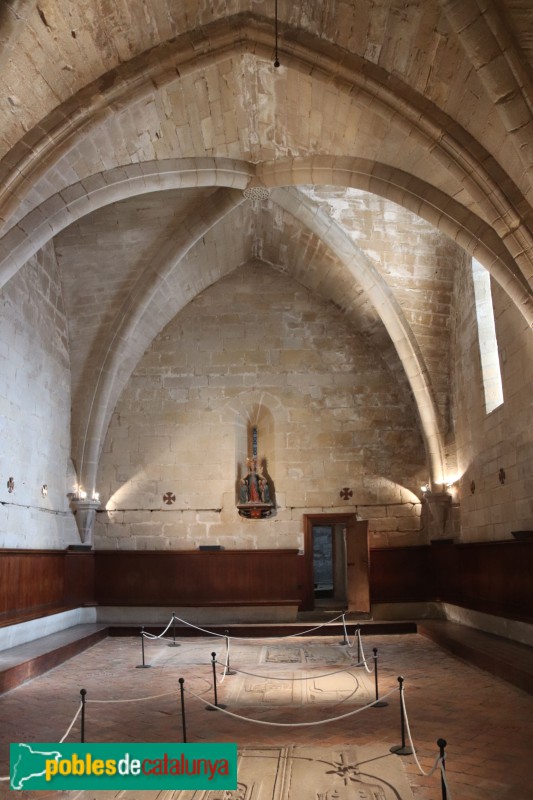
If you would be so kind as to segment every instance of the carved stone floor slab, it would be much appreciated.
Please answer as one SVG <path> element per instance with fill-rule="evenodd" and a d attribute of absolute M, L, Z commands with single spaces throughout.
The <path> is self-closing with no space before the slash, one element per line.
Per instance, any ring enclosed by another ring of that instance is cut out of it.
<path fill-rule="evenodd" d="M 235 791 L 205 790 L 192 790 L 142 791 L 142 800 L 413 800 L 413 795 L 406 779 L 402 760 L 390 753 L 386 744 L 378 744 L 362 746 L 341 746 L 330 748 L 311 746 L 265 747 L 239 749 L 238 770 L 238 785 Z M 133 791 L 107 791 L 98 793 L 99 800 L 139 800 L 140 793 Z M 76 800 L 94 800 L 94 792 L 82 792 L 76 796 Z"/>
<path fill-rule="evenodd" d="M 347 651 L 334 643 L 323 644 L 314 642 L 313 646 L 307 645 L 300 645 L 300 642 L 292 642 L 288 644 L 274 644 L 263 647 L 261 653 L 260 662 L 267 664 L 314 664 L 337 665 L 341 662 L 348 662 L 356 660 L 355 656 L 349 655 Z"/>
<path fill-rule="evenodd" d="M 391 755 L 386 746 L 377 744 L 368 746 L 344 746 L 336 748 L 326 748 L 301 746 L 258 748 L 247 748 L 239 752 L 238 775 L 238 787 L 236 791 L 223 793 L 223 798 L 216 791 L 175 792 L 168 800 L 410 800 L 413 796 L 405 777 L 401 761 L 395 756 Z"/>
<path fill-rule="evenodd" d="M 314 640 L 304 642 L 301 638 L 288 641 L 273 642 L 261 647 L 250 645 L 231 646 L 231 667 L 236 674 L 225 681 L 223 689 L 225 700 L 233 706 L 290 705 L 320 704 L 328 706 L 350 701 L 359 705 L 367 705 L 375 699 L 373 677 L 368 674 L 363 666 L 356 666 L 356 658 L 349 650 L 332 640 L 326 642 Z M 217 659 L 220 665 L 225 662 L 226 652 L 224 648 Z"/>
<path fill-rule="evenodd" d="M 279 671 L 269 674 L 240 675 L 241 679 L 227 687 L 225 696 L 232 705 L 248 705 L 259 706 L 265 704 L 270 705 L 298 705 L 305 704 L 336 705 L 349 701 L 356 704 L 367 705 L 375 699 L 373 685 L 368 677 L 359 670 L 326 673 L 321 670 L 302 670 L 293 672 Z"/>

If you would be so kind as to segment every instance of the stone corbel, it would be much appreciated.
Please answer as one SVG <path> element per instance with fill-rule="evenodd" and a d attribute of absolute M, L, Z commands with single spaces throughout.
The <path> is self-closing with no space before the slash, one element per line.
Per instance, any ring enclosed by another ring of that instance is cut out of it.
<path fill-rule="evenodd" d="M 424 495 L 424 500 L 428 507 L 430 512 L 429 520 L 430 526 L 429 534 L 431 539 L 439 539 L 446 538 L 447 533 L 446 529 L 452 504 L 452 496 L 446 491 L 437 492 L 427 491 Z"/>
<path fill-rule="evenodd" d="M 98 499 L 80 498 L 72 498 L 71 505 L 75 512 L 75 517 L 78 530 L 82 544 L 92 545 L 92 541 L 93 527 L 97 510 L 100 506 L 100 502 Z"/>

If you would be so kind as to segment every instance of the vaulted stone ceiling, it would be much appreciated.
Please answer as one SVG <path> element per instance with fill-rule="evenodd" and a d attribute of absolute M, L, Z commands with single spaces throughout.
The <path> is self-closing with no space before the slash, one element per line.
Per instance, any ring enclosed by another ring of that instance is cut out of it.
<path fill-rule="evenodd" d="M 274 68 L 274 0 L 228 0 L 224 2 L 120 0 L 53 1 L 7 0 L 0 15 L 0 273 L 2 285 L 41 248 L 52 242 L 61 270 L 70 339 L 73 409 L 73 457 L 86 487 L 94 483 L 99 454 L 109 417 L 127 379 L 153 338 L 196 294 L 252 258 L 287 273 L 339 307 L 376 349 L 397 380 L 410 387 L 418 409 L 433 482 L 442 482 L 447 469 L 444 442 L 448 432 L 450 338 L 455 267 L 473 253 L 510 295 L 530 326 L 533 322 L 533 83 L 533 10 L 529 0 L 346 0 L 279 2 L 279 68 Z M 251 185 L 270 188 L 269 198 L 245 200 L 243 190 Z"/>

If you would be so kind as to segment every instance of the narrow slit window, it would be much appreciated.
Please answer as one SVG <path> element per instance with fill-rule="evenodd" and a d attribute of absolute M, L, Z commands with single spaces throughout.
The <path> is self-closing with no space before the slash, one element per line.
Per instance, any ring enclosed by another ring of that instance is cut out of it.
<path fill-rule="evenodd" d="M 503 403 L 503 390 L 492 299 L 490 274 L 480 263 L 472 258 L 472 270 L 478 330 L 478 336 L 486 411 L 487 414 Z"/>

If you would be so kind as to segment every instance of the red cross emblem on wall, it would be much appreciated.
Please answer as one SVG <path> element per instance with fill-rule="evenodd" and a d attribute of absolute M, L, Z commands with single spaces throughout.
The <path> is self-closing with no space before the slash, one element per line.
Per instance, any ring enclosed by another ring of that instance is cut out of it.
<path fill-rule="evenodd" d="M 341 499 L 345 500 L 349 500 L 353 495 L 353 492 L 350 488 L 346 487 L 340 491 L 340 495 Z"/>
<path fill-rule="evenodd" d="M 163 500 L 167 505 L 171 505 L 175 502 L 176 498 L 175 494 L 169 491 L 163 495 Z"/>

